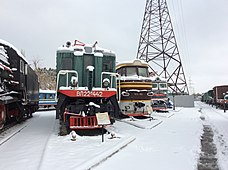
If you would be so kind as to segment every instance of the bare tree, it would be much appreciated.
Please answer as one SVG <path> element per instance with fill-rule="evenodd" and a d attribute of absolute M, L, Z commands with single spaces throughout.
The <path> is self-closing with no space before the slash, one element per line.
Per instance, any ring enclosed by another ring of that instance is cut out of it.
<path fill-rule="evenodd" d="M 32 65 L 36 71 L 37 70 L 40 68 L 40 64 L 42 60 L 43 59 L 41 59 L 38 57 L 33 57 L 32 61 Z"/>

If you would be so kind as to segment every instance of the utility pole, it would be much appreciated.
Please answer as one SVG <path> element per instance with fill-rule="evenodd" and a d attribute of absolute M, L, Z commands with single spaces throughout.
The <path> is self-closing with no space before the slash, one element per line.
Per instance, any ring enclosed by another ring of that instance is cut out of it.
<path fill-rule="evenodd" d="M 166 0 L 147 0 L 145 10 L 141 31 L 138 49 L 137 58 L 145 61 L 149 63 L 150 67 L 154 73 L 157 73 L 157 76 L 167 79 L 169 89 L 171 93 L 180 94 L 189 94 L 189 93 L 180 56 L 175 37 L 172 24 L 167 5 Z"/>

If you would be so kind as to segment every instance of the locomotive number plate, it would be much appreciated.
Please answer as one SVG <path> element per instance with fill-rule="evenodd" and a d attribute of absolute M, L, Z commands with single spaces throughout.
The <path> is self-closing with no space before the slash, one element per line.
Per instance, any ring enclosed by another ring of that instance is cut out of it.
<path fill-rule="evenodd" d="M 101 91 L 77 91 L 76 94 L 76 96 L 81 97 L 102 97 L 103 96 L 103 92 Z"/>

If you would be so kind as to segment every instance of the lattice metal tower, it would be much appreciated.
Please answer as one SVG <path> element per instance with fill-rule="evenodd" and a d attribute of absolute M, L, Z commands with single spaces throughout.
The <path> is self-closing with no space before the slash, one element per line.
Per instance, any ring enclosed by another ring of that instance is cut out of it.
<path fill-rule="evenodd" d="M 172 24 L 167 5 L 166 0 L 147 0 L 145 10 L 144 16 L 139 43 L 138 51 L 137 54 L 137 58 L 148 62 L 152 70 L 155 74 L 168 80 L 168 85 L 172 93 L 184 94 L 189 94 L 189 93 L 183 68 L 174 33 Z"/>

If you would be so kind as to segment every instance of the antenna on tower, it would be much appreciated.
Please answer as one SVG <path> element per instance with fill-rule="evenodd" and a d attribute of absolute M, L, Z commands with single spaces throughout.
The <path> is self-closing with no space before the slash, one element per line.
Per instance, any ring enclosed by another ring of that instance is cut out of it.
<path fill-rule="evenodd" d="M 168 85 L 172 93 L 179 94 L 189 94 L 189 93 L 183 68 L 174 33 L 172 24 L 167 5 L 166 0 L 147 0 L 145 10 L 141 31 L 138 49 L 137 58 L 145 61 L 149 63 L 151 70 L 159 76 L 167 79 Z"/>

